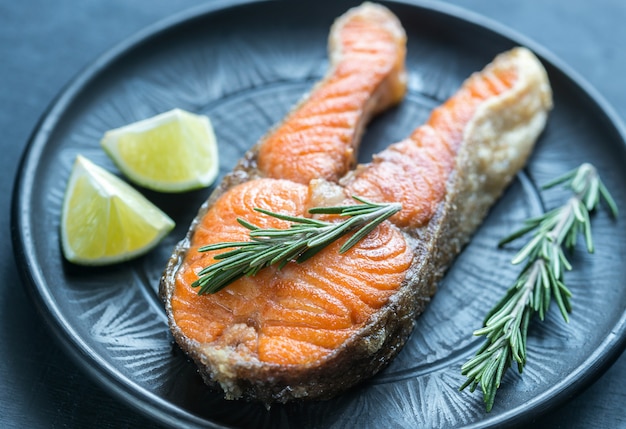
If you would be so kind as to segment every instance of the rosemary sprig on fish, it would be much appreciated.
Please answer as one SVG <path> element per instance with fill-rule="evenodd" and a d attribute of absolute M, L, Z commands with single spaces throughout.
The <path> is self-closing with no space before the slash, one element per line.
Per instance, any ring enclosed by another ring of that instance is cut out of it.
<path fill-rule="evenodd" d="M 291 261 L 302 263 L 330 244 L 348 233 L 355 231 L 354 235 L 341 246 L 339 253 L 345 253 L 381 223 L 402 209 L 401 203 L 378 204 L 353 196 L 360 204 L 344 206 L 316 207 L 308 210 L 309 214 L 336 215 L 348 218 L 340 222 L 329 222 L 318 219 L 286 215 L 258 208 L 254 211 L 293 223 L 287 228 L 261 228 L 241 218 L 237 219 L 238 223 L 250 230 L 251 241 L 217 243 L 201 247 L 199 251 L 204 252 L 225 249 L 233 249 L 213 257 L 219 261 L 207 267 L 198 273 L 199 278 L 191 286 L 200 288 L 199 295 L 218 292 L 232 282 L 246 275 L 251 276 L 255 275 L 262 269 L 276 264 L 280 270 Z"/>
<path fill-rule="evenodd" d="M 564 273 L 572 268 L 563 250 L 572 250 L 575 246 L 580 233 L 584 236 L 588 253 L 593 253 L 594 249 L 592 240 L 590 215 L 598 206 L 603 199 L 612 214 L 616 218 L 618 209 L 608 190 L 601 180 L 595 167 L 586 163 L 542 187 L 546 189 L 562 184 L 574 194 L 565 204 L 538 217 L 527 220 L 523 227 L 501 241 L 500 246 L 534 231 L 533 238 L 513 257 L 512 264 L 519 264 L 526 261 L 526 265 L 516 281 L 503 298 L 486 316 L 483 328 L 475 331 L 474 335 L 485 336 L 487 340 L 474 357 L 462 366 L 462 374 L 469 378 L 461 387 L 461 391 L 468 386 L 472 392 L 480 385 L 487 411 L 491 410 L 505 370 L 515 361 L 521 374 L 527 360 L 526 342 L 528 327 L 532 317 L 536 312 L 543 321 L 551 301 L 555 300 L 564 320 L 569 321 L 571 291 L 565 286 Z"/>

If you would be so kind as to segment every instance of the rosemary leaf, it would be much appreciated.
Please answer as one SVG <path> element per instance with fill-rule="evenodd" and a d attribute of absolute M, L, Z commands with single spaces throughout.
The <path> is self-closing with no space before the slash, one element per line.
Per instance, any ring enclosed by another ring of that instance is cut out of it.
<path fill-rule="evenodd" d="M 279 219 L 287 221 L 293 222 L 297 225 L 298 224 L 310 224 L 316 226 L 324 226 L 328 225 L 324 222 L 311 218 L 298 217 L 282 214 L 259 208 L 255 208 L 254 210 L 263 214 Z M 246 222 L 245 220 L 241 219 L 241 221 Z M 261 228 L 255 227 L 256 230 Z"/>
<path fill-rule="evenodd" d="M 605 202 L 608 206 L 613 217 L 617 217 L 618 213 L 618 209 L 616 204 L 605 185 L 601 182 L 599 184 L 599 188 L 600 194 Z"/>

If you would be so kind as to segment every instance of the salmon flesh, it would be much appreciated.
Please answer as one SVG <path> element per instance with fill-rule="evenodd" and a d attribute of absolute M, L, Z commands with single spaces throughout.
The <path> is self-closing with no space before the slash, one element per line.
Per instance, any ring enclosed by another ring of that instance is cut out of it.
<path fill-rule="evenodd" d="M 285 119 L 248 152 L 203 205 L 184 239 L 178 244 L 162 276 L 160 290 L 173 336 L 182 349 L 195 361 L 206 384 L 222 389 L 228 399 L 246 398 L 270 403 L 330 398 L 382 370 L 401 349 L 442 276 L 483 219 L 488 210 L 525 163 L 546 122 L 553 101 L 547 75 L 537 58 L 525 48 L 517 48 L 499 55 L 484 70 L 474 73 L 450 99 L 433 111 L 429 119 L 406 138 L 374 156 L 371 163 L 354 167 L 354 153 L 367 120 L 374 114 L 400 101 L 405 91 L 404 59 L 406 36 L 398 20 L 385 7 L 367 3 L 347 12 L 334 23 L 330 35 L 331 70 Z M 348 237 L 341 238 L 304 263 L 291 262 L 279 270 L 270 266 L 251 277 L 243 277 L 213 295 L 200 295 L 192 285 L 201 269 L 215 262 L 213 257 L 224 250 L 201 252 L 197 249 L 208 244 L 249 240 L 249 231 L 237 222 L 238 217 L 261 227 L 286 228 L 288 222 L 255 212 L 254 207 L 295 216 L 306 216 L 310 207 L 350 204 L 352 194 L 377 202 L 402 202 L 402 210 L 383 223 L 346 253 L 337 252 Z"/>

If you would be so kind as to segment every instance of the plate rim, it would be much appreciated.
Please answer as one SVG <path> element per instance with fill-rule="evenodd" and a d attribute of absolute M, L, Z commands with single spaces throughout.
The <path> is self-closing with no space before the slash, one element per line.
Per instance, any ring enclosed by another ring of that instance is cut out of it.
<path fill-rule="evenodd" d="M 209 3 L 193 7 L 160 20 L 125 38 L 103 53 L 81 70 L 63 86 L 42 114 L 23 149 L 13 187 L 11 207 L 11 235 L 15 261 L 22 280 L 39 313 L 64 350 L 78 366 L 96 382 L 137 411 L 170 426 L 183 423 L 218 428 L 226 427 L 198 416 L 162 398 L 124 376 L 94 352 L 73 328 L 54 301 L 37 266 L 33 265 L 28 253 L 31 248 L 26 240 L 30 237 L 30 230 L 24 230 L 24 219 L 29 212 L 24 203 L 30 195 L 27 185 L 32 182 L 33 170 L 45 146 L 51 131 L 57 126 L 63 113 L 92 81 L 125 55 L 152 39 L 177 27 L 220 11 L 272 2 L 276 3 L 289 0 L 215 0 Z M 491 417 L 487 413 L 485 419 L 464 427 L 478 428 L 517 424 L 543 414 L 583 391 L 607 370 L 619 357 L 626 348 L 626 309 L 595 351 L 558 383 L 525 404 Z M 626 128 L 614 109 L 596 89 L 574 70 L 543 46 L 509 27 L 477 13 L 455 5 L 428 0 L 380 0 L 381 4 L 407 6 L 443 15 L 447 18 L 467 23 L 513 43 L 529 47 L 545 64 L 549 65 L 580 89 L 606 118 L 626 146 Z"/>

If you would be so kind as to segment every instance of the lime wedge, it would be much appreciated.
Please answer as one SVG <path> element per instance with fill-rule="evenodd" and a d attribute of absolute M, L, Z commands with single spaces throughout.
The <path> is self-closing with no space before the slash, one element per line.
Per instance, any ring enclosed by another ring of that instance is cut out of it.
<path fill-rule="evenodd" d="M 218 156 L 214 131 L 208 117 L 194 114 L 179 109 L 175 109 L 165 113 L 106 132 L 101 142 L 103 148 L 122 172 L 133 182 L 146 188 L 162 192 L 182 192 L 211 185 L 216 179 L 218 172 Z"/>
<path fill-rule="evenodd" d="M 136 190 L 117 177 L 83 157 L 79 155 L 74 163 L 66 189 L 62 211 L 61 228 L 62 249 L 67 261 L 83 265 L 105 265 L 120 262 L 144 254 L 155 246 L 175 225 L 171 219 Z"/>

